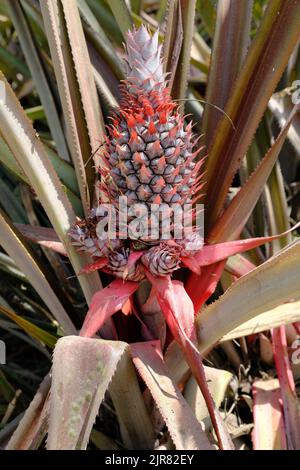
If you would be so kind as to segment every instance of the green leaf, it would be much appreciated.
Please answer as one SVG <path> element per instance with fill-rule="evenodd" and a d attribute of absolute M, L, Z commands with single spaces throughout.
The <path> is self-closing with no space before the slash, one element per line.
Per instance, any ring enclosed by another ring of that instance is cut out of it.
<path fill-rule="evenodd" d="M 3 371 L 1 369 L 0 371 L 0 388 L 1 396 L 6 400 L 4 401 L 8 402 L 14 397 L 15 393 L 15 391 L 13 387 L 9 382 L 6 377 Z"/>
<path fill-rule="evenodd" d="M 45 0 L 41 5 L 44 22 L 51 53 L 61 101 L 63 107 L 67 131 L 67 139 L 75 169 L 84 211 L 86 216 L 90 207 L 90 201 L 93 196 L 95 173 L 91 156 L 96 149 L 96 139 L 104 135 L 104 131 L 93 75 L 83 31 L 77 6 L 74 2 L 61 2 Z"/>
<path fill-rule="evenodd" d="M 47 121 L 52 134 L 57 146 L 58 152 L 62 158 L 68 161 L 69 157 L 68 150 L 66 144 L 59 117 L 56 107 L 53 95 L 46 76 L 43 65 L 40 60 L 38 52 L 28 24 L 20 3 L 18 0 L 10 0 L 7 4 L 8 11 L 12 19 L 17 32 L 24 55 L 29 66 L 42 103 L 47 117 Z"/>
<path fill-rule="evenodd" d="M 50 284 L 46 275 L 41 268 L 35 256 L 16 229 L 9 221 L 8 217 L 2 212 L 0 214 L 0 243 L 7 253 L 13 258 L 17 265 L 25 274 L 31 283 L 48 307 L 53 316 L 60 323 L 66 334 L 74 333 L 76 330 L 64 308 L 57 297 Z"/>
<path fill-rule="evenodd" d="M 181 51 L 179 58 L 178 65 L 175 76 L 173 85 L 172 94 L 173 99 L 185 99 L 186 97 L 188 74 L 189 76 L 190 59 L 192 40 L 194 28 L 194 24 L 195 10 L 196 0 L 180 0 L 180 4 L 182 16 L 183 36 L 183 41 Z"/>
<path fill-rule="evenodd" d="M 34 4 L 33 0 L 20 0 L 20 2 L 24 11 L 34 37 L 39 47 L 44 54 L 45 55 L 49 56 L 49 48 L 47 40 L 44 29 L 43 21 L 40 9 L 38 3 Z"/>
<path fill-rule="evenodd" d="M 169 0 L 160 0 L 159 5 L 159 7 L 157 11 L 156 18 L 159 23 L 163 23 L 162 22 L 165 16 L 166 12 L 168 8 L 172 8 L 174 2 L 172 2 Z"/>
<path fill-rule="evenodd" d="M 136 14 L 140 14 L 140 11 L 142 7 L 143 0 L 131 0 L 131 5 L 132 11 Z"/>
<path fill-rule="evenodd" d="M 179 58 L 180 53 L 182 45 L 183 36 L 182 21 L 182 15 L 180 5 L 178 0 L 170 2 L 168 7 L 163 48 L 164 68 L 164 72 L 169 73 L 169 86 L 171 91 L 174 80 Z"/>
<path fill-rule="evenodd" d="M 53 349 L 58 339 L 53 335 L 47 332 L 35 325 L 31 322 L 23 318 L 15 313 L 0 305 L 0 312 L 12 320 L 17 324 L 28 334 L 35 339 L 43 343 L 49 347 Z"/>
<path fill-rule="evenodd" d="M 5 65 L 7 67 L 12 71 L 13 69 L 15 72 L 19 72 L 26 78 L 30 78 L 31 76 L 30 72 L 27 66 L 27 65 L 14 55 L 8 50 L 2 47 L 0 47 L 0 59 Z"/>
<path fill-rule="evenodd" d="M 234 174 L 239 167 L 252 139 L 270 98 L 287 64 L 290 55 L 299 38 L 300 3 L 292 1 L 287 3 L 283 0 L 270 0 L 259 30 L 252 43 L 225 110 L 227 116 L 223 116 L 216 132 L 214 141 L 211 147 L 207 162 L 206 209 L 206 226 L 208 231 L 221 213 L 223 209 Z M 228 116 L 233 122 L 235 127 L 233 128 Z"/>
<path fill-rule="evenodd" d="M 200 15 L 204 25 L 207 32 L 211 38 L 214 36 L 215 25 L 216 19 L 216 11 L 214 7 L 213 0 L 197 0 L 197 11 Z M 238 3 L 246 3 L 244 2 L 235 2 Z"/>
<path fill-rule="evenodd" d="M 0 71 L 0 86 L 4 87 L 5 93 L 4 100 L 0 107 L 0 131 L 14 155 L 23 172 L 31 183 L 56 232 L 65 246 L 70 260 L 76 273 L 79 272 L 84 266 L 90 262 L 90 258 L 85 255 L 79 255 L 74 248 L 68 235 L 68 231 L 75 222 L 76 218 L 75 214 L 67 197 L 61 185 L 60 181 L 49 160 L 43 146 L 37 136 L 30 122 L 2 73 Z M 101 289 L 99 277 L 97 273 L 92 273 L 78 278 L 88 302 L 96 291 Z"/>
<path fill-rule="evenodd" d="M 106 82 L 102 76 L 95 67 L 93 69 L 94 77 L 97 89 L 100 95 L 104 102 L 108 107 L 110 112 L 114 109 L 119 107 L 119 105 L 117 101 Z"/>
<path fill-rule="evenodd" d="M 44 149 L 47 153 L 48 157 L 61 180 L 66 187 L 78 196 L 79 192 L 74 170 L 70 164 L 59 158 L 56 152 L 49 147 L 44 145 Z M 16 175 L 25 182 L 29 183 L 28 180 L 16 162 L 12 153 L 7 145 L 0 136 L 0 160 L 6 166 Z"/>
<path fill-rule="evenodd" d="M 125 0 L 109 0 L 109 2 L 108 3 L 122 32 L 124 38 L 126 38 L 126 33 L 131 29 L 133 25 L 133 21 L 129 10 L 126 4 Z"/>
<path fill-rule="evenodd" d="M 121 46 L 123 42 L 123 36 L 113 14 L 106 1 L 100 2 L 97 0 L 87 0 L 87 4 L 108 36 L 114 41 Z M 83 5 L 81 0 L 79 0 L 78 5 Z"/>
<path fill-rule="evenodd" d="M 68 163 L 58 157 L 57 153 L 45 145 L 44 148 L 54 168 L 61 179 L 61 182 L 65 184 L 64 190 L 74 209 L 77 216 L 83 216 L 82 204 L 78 196 L 79 192 L 74 170 Z M 27 184 L 30 184 L 26 176 L 17 163 L 11 151 L 2 138 L 0 136 L 0 162 L 4 164 L 10 171 L 20 179 Z"/>
<path fill-rule="evenodd" d="M 31 108 L 27 108 L 25 111 L 29 119 L 30 119 L 33 121 L 43 119 L 45 119 L 45 114 L 43 106 L 39 105 Z"/>
<path fill-rule="evenodd" d="M 218 2 L 216 22 L 209 73 L 209 78 L 205 98 L 207 102 L 220 108 L 224 109 L 233 87 L 246 54 L 249 43 L 250 35 L 250 27 L 253 1 L 237 1 L 225 0 Z M 223 115 L 220 111 L 213 106 L 206 106 L 203 118 L 202 131 L 208 149 L 210 148 L 219 122 Z"/>
<path fill-rule="evenodd" d="M 166 423 L 172 439 L 175 445 L 177 450 L 205 450 L 212 449 L 207 437 L 203 431 L 200 424 L 195 417 L 176 384 L 173 382 L 168 370 L 163 360 L 160 350 L 159 342 L 147 342 L 145 343 L 136 343 L 130 345 L 133 361 L 137 369 L 149 390 L 161 415 Z"/>
<path fill-rule="evenodd" d="M 21 201 L 4 180 L 2 175 L 0 173 L 0 204 L 3 209 L 8 213 L 13 221 L 21 223 L 28 223 L 28 218 L 24 208 Z"/>
<path fill-rule="evenodd" d="M 120 449 L 113 439 L 110 438 L 100 431 L 96 430 L 97 429 L 92 429 L 90 437 L 90 441 L 100 450 L 120 450 Z"/>
<path fill-rule="evenodd" d="M 119 58 L 114 49 L 111 43 L 93 13 L 88 6 L 88 4 L 82 0 L 76 0 L 83 20 L 83 26 L 88 39 L 93 45 L 100 55 L 102 57 L 103 57 L 115 75 L 119 80 L 124 79 L 124 75 L 122 65 Z"/>
<path fill-rule="evenodd" d="M 267 153 L 259 165 L 229 204 L 210 233 L 209 238 L 209 243 L 217 243 L 224 240 L 234 240 L 239 236 L 247 221 L 261 194 L 275 164 L 277 160 L 280 151 L 284 143 L 293 120 L 298 112 L 300 105 L 296 105 L 289 117 L 284 127 Z M 282 223 L 276 230 L 285 231 L 289 227 Z"/>

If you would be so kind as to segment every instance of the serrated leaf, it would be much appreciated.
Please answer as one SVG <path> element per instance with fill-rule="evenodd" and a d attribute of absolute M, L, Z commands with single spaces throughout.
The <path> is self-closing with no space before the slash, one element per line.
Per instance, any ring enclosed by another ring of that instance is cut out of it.
<path fill-rule="evenodd" d="M 45 435 L 47 431 L 46 425 L 49 411 L 49 402 L 48 395 L 51 382 L 50 375 L 48 374 L 41 383 L 34 397 L 21 420 L 18 426 L 7 445 L 6 450 L 22 450 L 37 449 Z"/>
<path fill-rule="evenodd" d="M 59 450 L 86 449 L 90 433 L 100 405 L 117 367 L 118 363 L 127 347 L 126 343 L 96 339 L 84 338 L 76 336 L 70 336 L 59 339 L 54 351 L 50 400 L 49 425 L 47 445 L 47 450 Z"/>
<path fill-rule="evenodd" d="M 90 198 L 93 193 L 93 186 L 95 178 L 95 174 L 90 157 L 95 149 L 94 123 L 98 121 L 95 111 L 97 107 L 97 95 L 91 67 L 89 60 L 77 6 L 75 2 L 68 2 L 72 15 L 71 19 L 69 8 L 65 17 L 65 10 L 66 4 L 61 4 L 57 0 L 53 1 L 46 0 L 40 4 L 52 59 L 65 118 L 67 139 L 75 169 L 84 211 L 86 215 L 90 207 Z M 95 102 L 89 109 L 89 113 L 87 114 L 87 101 L 82 99 L 82 92 L 86 87 L 91 88 L 91 93 L 83 96 Z M 79 74 L 78 61 L 78 56 L 74 50 L 75 46 L 81 50 L 85 64 Z M 101 137 L 101 125 L 99 121 L 99 137 Z M 69 41 L 69 34 L 72 35 L 73 43 Z M 92 134 L 94 141 L 89 141 Z M 75 27 L 77 34 L 73 33 Z"/>
<path fill-rule="evenodd" d="M 291 113 L 293 109 L 292 97 L 289 89 L 282 91 L 278 93 L 273 94 L 269 101 L 268 107 L 272 112 L 276 118 L 281 128 L 285 127 Z M 288 132 L 287 136 L 294 148 L 299 158 L 300 156 L 300 116 L 298 111 L 298 113 L 293 121 Z"/>
<path fill-rule="evenodd" d="M 70 260 L 76 272 L 80 271 L 81 268 L 91 260 L 85 255 L 79 255 L 71 244 L 68 234 L 68 231 L 75 222 L 76 217 L 74 212 L 58 177 L 52 166 L 42 145 L 24 111 L 21 107 L 17 99 L 2 73 L 0 71 L 0 84 L 4 86 L 5 93 L 4 100 L 1 104 L 0 109 L 0 131 L 6 142 L 10 148 L 22 170 L 33 187 L 56 232 L 66 248 Z M 89 302 L 93 294 L 101 288 L 99 276 L 95 273 L 85 276 L 80 276 L 79 281 L 88 302 Z"/>
<path fill-rule="evenodd" d="M 263 313 L 246 322 L 241 324 L 237 327 L 225 335 L 222 339 L 224 341 L 233 339 L 257 333 L 278 327 L 281 325 L 285 325 L 300 321 L 300 301 L 295 301 L 287 302 Z"/>
<path fill-rule="evenodd" d="M 82 105 L 86 122 L 92 154 L 99 148 L 99 142 L 105 136 L 105 131 L 103 118 L 99 104 L 93 73 L 86 42 L 80 18 L 79 11 L 75 3 L 67 0 L 62 1 L 70 46 L 80 92 Z M 96 165 L 100 163 L 95 161 Z M 87 161 L 84 165 L 87 166 Z"/>
<path fill-rule="evenodd" d="M 199 422 L 196 420 L 194 415 L 182 396 L 178 387 L 172 380 L 162 358 L 159 342 L 131 343 L 130 348 L 135 366 L 148 387 L 161 414 L 166 423 L 173 441 L 177 450 L 205 450 L 212 449 L 207 437 L 203 431 Z"/>
<path fill-rule="evenodd" d="M 8 12 L 13 21 L 15 27 L 27 62 L 29 66 L 42 103 L 47 117 L 47 121 L 56 144 L 59 155 L 65 160 L 69 161 L 69 155 L 64 135 L 62 129 L 54 98 L 42 63 L 41 63 L 37 49 L 31 32 L 22 8 L 22 6 L 18 0 L 10 0 L 7 4 Z"/>

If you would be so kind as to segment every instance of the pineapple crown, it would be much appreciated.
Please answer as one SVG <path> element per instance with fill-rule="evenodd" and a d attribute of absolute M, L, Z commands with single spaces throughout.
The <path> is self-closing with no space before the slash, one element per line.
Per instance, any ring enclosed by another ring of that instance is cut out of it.
<path fill-rule="evenodd" d="M 126 45 L 124 46 L 127 54 L 126 62 L 127 68 L 126 72 L 127 78 L 127 83 L 129 86 L 129 92 L 137 85 L 139 89 L 142 89 L 147 92 L 157 88 L 162 89 L 165 83 L 165 75 L 163 71 L 163 66 L 161 56 L 161 45 L 158 44 L 158 30 L 151 36 L 146 28 L 143 24 L 138 30 L 134 29 L 127 33 Z"/>

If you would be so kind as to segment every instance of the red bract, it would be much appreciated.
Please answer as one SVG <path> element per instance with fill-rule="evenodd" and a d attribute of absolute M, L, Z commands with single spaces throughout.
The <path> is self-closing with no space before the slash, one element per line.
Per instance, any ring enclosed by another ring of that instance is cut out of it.
<path fill-rule="evenodd" d="M 198 276 L 187 283 L 186 290 L 181 282 L 171 280 L 170 276 L 155 276 L 143 267 L 146 276 L 156 290 L 157 299 L 175 340 L 182 339 L 186 336 L 191 339 L 194 308 L 190 298 L 186 292 L 192 292 L 192 299 L 196 305 L 196 312 L 213 292 L 223 270 L 226 259 L 231 256 L 254 248 L 283 236 L 295 228 L 276 236 L 256 238 L 244 240 L 233 241 L 212 245 L 207 245 L 192 256 L 182 258 L 183 264 L 191 269 Z M 114 314 L 138 287 L 138 283 L 118 280 L 100 292 L 95 294 L 84 324 L 83 331 L 85 331 L 87 321 L 89 326 L 88 330 L 90 335 L 94 335 L 108 317 Z M 139 262 L 144 252 L 139 251 L 131 253 L 124 271 L 124 279 L 126 279 L 126 274 L 134 264 Z M 107 264 L 107 258 L 100 258 L 83 269 L 80 273 L 87 273 L 97 269 L 103 269 Z M 121 288 L 119 293 L 115 289 Z M 114 290 L 108 290 L 111 286 Z"/>
<path fill-rule="evenodd" d="M 97 331 L 104 324 L 106 320 L 116 312 L 121 309 L 131 295 L 135 292 L 138 287 L 138 283 L 128 282 L 123 283 L 121 279 L 117 279 L 105 288 L 94 295 L 91 302 L 90 308 L 85 319 L 83 326 L 80 332 L 81 336 L 92 337 Z"/>

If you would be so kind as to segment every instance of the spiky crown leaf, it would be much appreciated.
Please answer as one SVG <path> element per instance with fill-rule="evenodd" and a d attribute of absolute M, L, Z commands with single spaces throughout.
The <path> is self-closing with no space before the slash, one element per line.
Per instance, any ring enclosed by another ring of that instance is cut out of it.
<path fill-rule="evenodd" d="M 144 88 L 145 91 L 150 91 L 158 87 L 162 87 L 165 81 L 165 77 L 163 71 L 163 65 L 161 59 L 161 47 L 158 43 L 158 31 L 155 32 L 151 38 L 145 26 L 142 25 L 138 30 L 128 31 L 125 48 L 127 55 L 126 61 L 127 67 L 126 74 L 129 87 L 130 89 L 130 82 L 134 84 L 138 84 L 139 88 Z"/>

